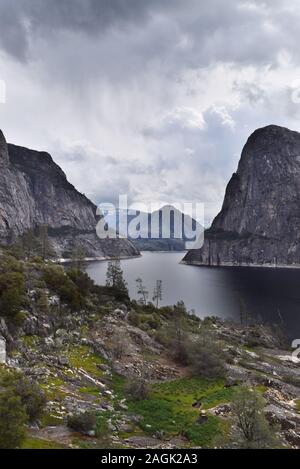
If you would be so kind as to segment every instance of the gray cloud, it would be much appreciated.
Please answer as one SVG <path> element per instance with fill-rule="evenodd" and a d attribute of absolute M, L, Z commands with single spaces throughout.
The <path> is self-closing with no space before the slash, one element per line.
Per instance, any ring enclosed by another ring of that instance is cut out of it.
<path fill-rule="evenodd" d="M 196 0 L 189 0 L 188 4 L 183 0 L 125 0 L 53 0 L 49 2 L 42 0 L 0 0 L 1 25 L 0 38 L 3 49 L 16 57 L 23 59 L 29 53 L 34 42 L 40 38 L 50 40 L 59 32 L 73 32 L 90 36 L 102 35 L 109 31 L 123 31 L 132 26 L 142 29 L 148 29 L 148 41 L 135 44 L 136 53 L 141 45 L 144 57 L 160 57 L 165 54 L 169 63 L 177 61 L 196 67 L 218 60 L 233 62 L 273 62 L 276 58 L 279 49 L 295 45 L 298 32 L 299 15 L 291 8 L 286 8 L 286 2 L 279 0 L 257 0 L 237 2 L 233 0 L 214 0 L 200 3 Z"/>
<path fill-rule="evenodd" d="M 194 199 L 207 203 L 207 221 L 214 215 L 220 206 L 227 181 L 236 166 L 242 146 L 249 134 L 257 127 L 275 122 L 299 130 L 299 105 L 291 100 L 294 80 L 300 78 L 299 49 L 299 27 L 300 7 L 296 0 L 244 0 L 211 0 L 207 3 L 196 0 L 74 0 L 0 0 L 0 77 L 7 83 L 7 103 L 0 106 L 0 118 L 3 129 L 10 141 L 51 152 L 73 183 L 95 201 L 115 200 L 118 193 L 128 192 L 132 202 L 158 198 L 166 203 Z"/>
<path fill-rule="evenodd" d="M 149 15 L 168 7 L 174 8 L 177 1 L 169 2 L 165 0 L 152 0 L 148 1 L 132 0 L 53 0 L 49 2 L 41 0 L 0 0 L 1 28 L 0 36 L 3 49 L 18 58 L 23 60 L 31 42 L 40 37 L 46 37 L 58 31 L 74 31 L 78 33 L 84 33 L 90 36 L 101 34 L 113 26 L 123 28 L 126 24 L 141 23 L 147 20 Z"/>

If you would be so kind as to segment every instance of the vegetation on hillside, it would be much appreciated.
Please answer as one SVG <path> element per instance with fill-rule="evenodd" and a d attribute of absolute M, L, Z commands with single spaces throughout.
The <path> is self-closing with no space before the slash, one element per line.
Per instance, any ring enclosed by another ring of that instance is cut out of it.
<path fill-rule="evenodd" d="M 3 320 L 0 333 L 6 335 L 9 364 L 0 366 L 0 448 L 31 447 L 58 447 L 34 436 L 28 426 L 34 423 L 40 429 L 64 424 L 68 426 L 71 440 L 56 443 L 58 446 L 95 447 L 110 447 L 116 444 L 130 446 L 129 441 L 143 437 L 165 444 L 178 438 L 177 444 L 186 447 L 275 447 L 279 446 L 276 425 L 271 426 L 264 414 L 264 386 L 245 386 L 238 380 L 228 386 L 227 371 L 236 357 L 229 328 L 219 335 L 220 324 L 215 317 L 202 320 L 187 310 L 183 302 L 170 306 L 158 307 L 162 292 L 161 283 L 156 284 L 155 304 L 148 302 L 148 295 L 141 279 L 137 283 L 141 296 L 140 301 L 130 301 L 120 263 L 109 263 L 106 286 L 98 286 L 89 278 L 80 262 L 74 263 L 66 268 L 33 256 L 26 260 L 2 250 L 0 268 L 0 316 Z M 247 347 L 253 347 L 253 336 L 258 343 L 261 336 L 258 327 L 254 326 Z M 29 377 L 15 370 L 15 364 L 29 371 Z M 86 406 L 82 409 L 77 408 L 79 402 Z M 66 411 L 66 404 L 73 408 Z"/>

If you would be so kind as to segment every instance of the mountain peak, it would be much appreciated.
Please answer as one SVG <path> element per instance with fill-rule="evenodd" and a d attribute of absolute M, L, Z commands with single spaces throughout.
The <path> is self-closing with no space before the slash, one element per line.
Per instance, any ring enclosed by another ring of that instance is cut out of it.
<path fill-rule="evenodd" d="M 178 212 L 181 210 L 179 210 L 175 207 L 173 205 L 167 204 L 163 206 L 158 209 L 158 211 L 171 211 Z"/>
<path fill-rule="evenodd" d="M 243 150 L 237 171 L 228 183 L 222 208 L 214 220 L 211 227 L 206 233 L 204 246 L 195 253 L 191 251 L 186 258 L 187 262 L 196 263 L 204 265 L 236 265 L 293 266 L 300 267 L 300 245 L 298 241 L 300 229 L 300 219 L 298 215 L 300 200 L 300 133 L 279 126 L 271 125 L 255 131 L 249 138 Z"/>
<path fill-rule="evenodd" d="M 300 133 L 296 131 L 293 131 L 287 128 L 276 125 L 269 125 L 256 130 L 250 135 L 243 149 L 242 156 L 249 153 L 253 156 L 262 156 L 265 154 L 271 153 L 275 150 L 277 154 L 283 157 L 296 155 L 299 156 Z"/>

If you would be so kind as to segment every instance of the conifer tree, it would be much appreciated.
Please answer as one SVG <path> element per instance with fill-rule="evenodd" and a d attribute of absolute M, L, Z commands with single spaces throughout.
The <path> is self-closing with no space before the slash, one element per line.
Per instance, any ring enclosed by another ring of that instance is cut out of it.
<path fill-rule="evenodd" d="M 156 308 L 158 308 L 159 302 L 160 301 L 162 300 L 162 280 L 157 280 L 156 283 L 153 293 L 153 298 L 152 298 L 156 305 Z"/>
<path fill-rule="evenodd" d="M 137 292 L 140 297 L 139 302 L 144 305 L 148 304 L 147 303 L 149 293 L 145 286 L 144 285 L 142 280 L 140 277 L 136 279 L 137 288 Z"/>
<path fill-rule="evenodd" d="M 123 274 L 123 270 L 122 270 L 120 261 L 119 259 L 115 259 L 108 262 L 108 266 L 106 274 L 106 285 L 114 288 L 120 292 L 121 292 L 128 295 L 128 292 L 127 283 L 124 278 Z"/>

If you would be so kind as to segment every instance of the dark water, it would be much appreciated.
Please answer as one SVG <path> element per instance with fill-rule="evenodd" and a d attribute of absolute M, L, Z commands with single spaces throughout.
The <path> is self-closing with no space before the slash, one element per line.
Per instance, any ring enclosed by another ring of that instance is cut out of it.
<path fill-rule="evenodd" d="M 300 270 L 288 269 L 234 268 L 214 268 L 190 266 L 179 264 L 184 253 L 156 253 L 144 252 L 140 258 L 121 261 L 125 277 L 128 283 L 131 298 L 137 298 L 135 279 L 140 276 L 150 293 L 149 298 L 151 298 L 156 279 L 162 280 L 163 288 L 163 298 L 162 305 L 173 304 L 180 300 L 184 301 L 188 309 L 194 309 L 196 314 L 201 317 L 213 315 L 223 318 L 229 318 L 239 321 L 241 306 L 256 321 L 277 324 L 285 328 L 291 338 L 300 338 Z M 104 284 L 107 266 L 107 262 L 100 262 L 89 263 L 87 270 L 90 276 L 99 284 Z"/>

